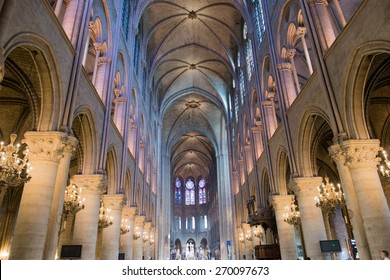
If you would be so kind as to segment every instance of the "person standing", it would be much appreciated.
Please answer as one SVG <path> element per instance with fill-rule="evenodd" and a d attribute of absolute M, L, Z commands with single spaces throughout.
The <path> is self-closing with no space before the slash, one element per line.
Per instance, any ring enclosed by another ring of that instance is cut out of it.
<path fill-rule="evenodd" d="M 389 252 L 386 250 L 382 250 L 380 254 L 381 261 L 382 260 L 390 260 L 389 256 Z"/>

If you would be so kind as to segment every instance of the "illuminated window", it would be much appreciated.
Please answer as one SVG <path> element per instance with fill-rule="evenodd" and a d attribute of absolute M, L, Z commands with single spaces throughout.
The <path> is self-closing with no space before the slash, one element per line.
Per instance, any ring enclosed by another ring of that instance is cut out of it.
<path fill-rule="evenodd" d="M 264 38 L 265 32 L 265 25 L 263 12 L 263 8 L 260 0 L 252 0 L 252 3 L 254 7 L 254 11 L 253 15 L 256 29 L 256 35 L 259 47 Z"/>
<path fill-rule="evenodd" d="M 204 204 L 208 201 L 207 200 L 205 181 L 204 179 L 201 179 L 199 182 L 198 188 L 199 190 L 198 194 L 199 198 L 199 204 Z"/>
<path fill-rule="evenodd" d="M 244 78 L 243 71 L 240 69 L 239 75 L 240 89 L 241 104 L 245 103 L 244 102 L 245 94 L 245 89 Z"/>
<path fill-rule="evenodd" d="M 179 215 L 178 222 L 178 227 L 180 231 L 181 229 L 181 218 Z"/>
<path fill-rule="evenodd" d="M 207 215 L 205 215 L 204 218 L 204 227 L 206 230 L 208 226 L 207 225 Z"/>
<path fill-rule="evenodd" d="M 195 229 L 195 218 L 193 215 L 192 220 L 192 229 L 196 230 Z"/>
<path fill-rule="evenodd" d="M 181 187 L 181 183 L 180 179 L 176 179 L 175 186 L 175 203 L 179 205 L 181 205 L 182 201 L 182 194 Z"/>
<path fill-rule="evenodd" d="M 185 200 L 186 205 L 195 205 L 195 185 L 192 179 L 188 179 L 186 183 Z"/>

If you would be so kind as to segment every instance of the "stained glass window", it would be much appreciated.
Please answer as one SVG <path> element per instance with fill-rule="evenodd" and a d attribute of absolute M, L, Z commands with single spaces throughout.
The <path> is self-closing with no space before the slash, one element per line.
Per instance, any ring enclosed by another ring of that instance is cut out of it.
<path fill-rule="evenodd" d="M 207 225 L 207 215 L 205 215 L 204 218 L 204 227 L 206 230 L 208 226 Z"/>
<path fill-rule="evenodd" d="M 205 180 L 203 179 L 202 178 L 199 182 L 199 190 L 198 194 L 199 198 L 199 204 L 205 204 L 207 201 L 206 189 L 205 184 Z"/>
<path fill-rule="evenodd" d="M 175 186 L 175 203 L 180 205 L 182 202 L 182 198 L 181 183 L 180 179 L 176 179 Z"/>
<path fill-rule="evenodd" d="M 248 39 L 246 41 L 246 58 L 247 70 L 248 80 L 250 80 L 254 69 L 254 67 L 253 53 L 252 48 L 251 41 L 252 40 Z"/>
<path fill-rule="evenodd" d="M 244 103 L 245 91 L 244 77 L 242 69 L 241 68 L 239 74 L 240 90 L 241 104 L 243 104 Z"/>
<path fill-rule="evenodd" d="M 186 183 L 185 200 L 186 205 L 195 205 L 195 185 L 192 179 L 188 179 Z"/>
<path fill-rule="evenodd" d="M 260 0 L 252 0 L 252 3 L 254 7 L 254 11 L 253 15 L 256 29 L 256 33 L 259 47 L 264 38 L 265 30 L 265 26 L 263 10 L 262 4 Z"/>

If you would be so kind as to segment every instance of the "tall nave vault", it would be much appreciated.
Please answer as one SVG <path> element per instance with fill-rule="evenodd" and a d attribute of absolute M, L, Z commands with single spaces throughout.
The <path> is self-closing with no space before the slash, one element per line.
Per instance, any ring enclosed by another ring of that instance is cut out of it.
<path fill-rule="evenodd" d="M 386 154 L 390 149 L 390 2 L 377 0 L 66 0 L 20 1 L 0 0 L 0 259 L 24 260 L 80 259 L 85 260 L 138 260 L 299 259 L 379 259 L 381 250 L 390 250 L 390 163 Z"/>

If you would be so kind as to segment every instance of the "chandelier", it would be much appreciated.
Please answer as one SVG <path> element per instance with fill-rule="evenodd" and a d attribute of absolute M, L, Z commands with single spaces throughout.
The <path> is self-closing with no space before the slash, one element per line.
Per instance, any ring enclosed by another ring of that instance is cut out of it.
<path fill-rule="evenodd" d="M 108 214 L 111 212 L 111 209 L 107 208 L 104 208 L 104 205 L 102 205 L 99 211 L 99 216 L 98 227 L 99 229 L 103 229 L 108 227 L 112 225 L 113 224 L 112 219 L 113 221 L 113 217 Z"/>
<path fill-rule="evenodd" d="M 253 233 L 254 233 L 254 236 L 260 239 L 262 239 L 263 235 L 261 230 L 256 226 Z"/>
<path fill-rule="evenodd" d="M 148 233 L 145 231 L 143 234 L 143 242 L 146 243 L 149 239 Z"/>
<path fill-rule="evenodd" d="M 318 187 L 319 195 L 315 197 L 316 202 L 316 206 L 319 207 L 330 215 L 334 214 L 336 210 L 337 209 L 341 208 L 345 205 L 344 196 L 340 184 L 337 184 L 337 188 L 331 183 L 329 183 L 329 178 L 325 176 L 325 185 L 324 183 L 320 186 Z"/>
<path fill-rule="evenodd" d="M 378 166 L 378 170 L 386 182 L 390 182 L 390 161 L 388 158 L 387 152 L 384 150 L 382 150 L 379 155 L 380 157 L 380 163 Z"/>
<path fill-rule="evenodd" d="M 0 187 L 3 186 L 17 187 L 30 180 L 31 178 L 30 173 L 32 169 L 30 165 L 28 157 L 29 149 L 26 147 L 23 153 L 24 157 L 19 156 L 21 144 L 13 145 L 18 135 L 14 134 L 11 134 L 10 139 L 10 144 L 5 147 L 4 142 L 0 142 Z"/>
<path fill-rule="evenodd" d="M 141 236 L 141 234 L 138 227 L 137 228 L 136 226 L 135 231 L 133 234 L 133 240 L 136 240 L 140 238 Z"/>
<path fill-rule="evenodd" d="M 240 243 L 244 243 L 245 242 L 245 238 L 243 233 L 241 232 L 240 231 L 239 237 L 239 241 Z"/>
<path fill-rule="evenodd" d="M 124 217 L 121 222 L 120 232 L 122 236 L 123 235 L 127 234 L 130 230 L 130 225 L 128 223 L 128 219 L 124 219 Z"/>
<path fill-rule="evenodd" d="M 82 188 L 80 188 L 76 185 L 74 184 L 70 184 L 70 185 L 66 187 L 64 200 L 63 213 L 64 215 L 75 214 L 86 207 L 84 205 L 85 200 L 86 199 L 81 197 Z"/>
<path fill-rule="evenodd" d="M 300 213 L 298 209 L 298 207 L 295 203 L 295 198 L 288 207 L 288 205 L 285 206 L 285 214 L 283 214 L 284 220 L 284 222 L 288 223 L 288 224 L 296 226 L 300 224 L 301 222 Z"/>
<path fill-rule="evenodd" d="M 151 234 L 150 239 L 150 245 L 153 245 L 155 243 L 153 234 Z"/>
<path fill-rule="evenodd" d="M 245 233 L 245 239 L 248 241 L 252 241 L 252 238 L 251 229 L 248 229 Z"/>

